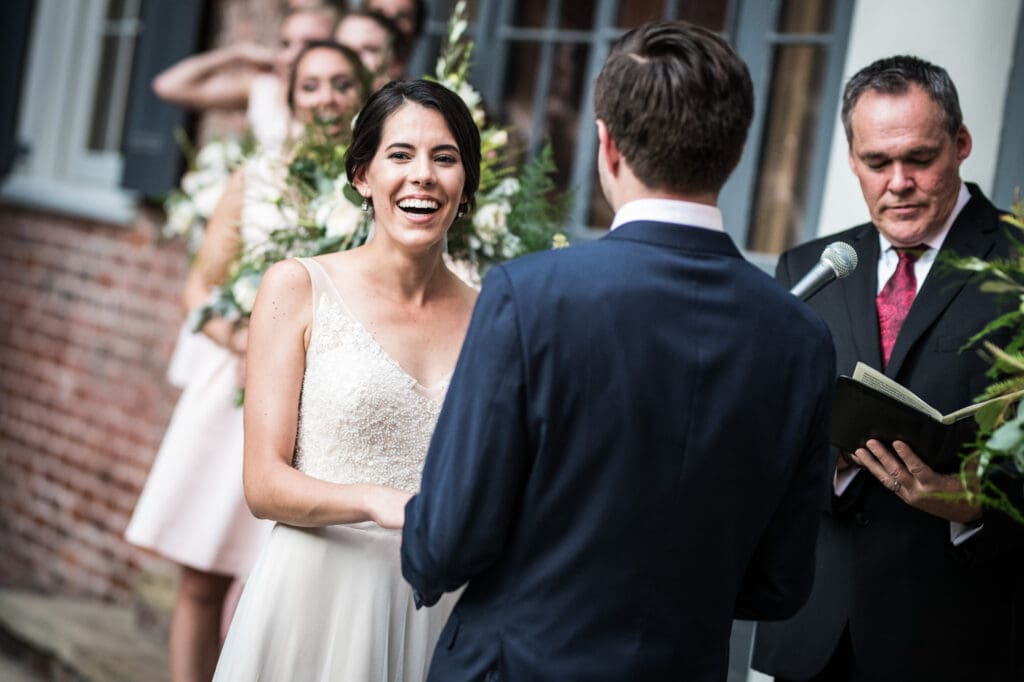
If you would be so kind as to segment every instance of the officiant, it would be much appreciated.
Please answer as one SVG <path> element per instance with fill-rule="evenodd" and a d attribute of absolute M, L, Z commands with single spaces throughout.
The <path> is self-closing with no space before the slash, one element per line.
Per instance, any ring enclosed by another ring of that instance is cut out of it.
<path fill-rule="evenodd" d="M 1024 529 L 1001 514 L 953 498 L 964 489 L 954 468 L 932 469 L 928 452 L 916 452 L 904 443 L 869 440 L 866 447 L 837 457 L 819 537 L 815 583 L 810 600 L 792 620 L 758 625 L 752 666 L 781 680 L 943 682 L 1024 680 L 1024 585 L 1020 580 Z M 945 414 L 968 404 L 987 386 L 987 363 L 973 348 L 962 350 L 969 338 L 999 314 L 993 295 L 983 292 L 963 272 L 946 270 L 938 263 L 943 252 L 988 259 L 1009 257 L 1012 247 L 999 213 L 977 186 L 960 180 L 960 164 L 971 154 L 972 138 L 963 122 L 956 89 L 946 70 L 915 57 L 899 56 L 878 60 L 851 77 L 843 94 L 842 119 L 849 147 L 849 163 L 860 184 L 872 222 L 799 246 L 780 257 L 776 278 L 789 287 L 814 265 L 826 244 L 839 239 L 856 248 L 860 265 L 850 277 L 834 282 L 808 301 L 830 327 L 836 348 L 838 372 L 849 375 L 858 361 L 877 368 Z"/>

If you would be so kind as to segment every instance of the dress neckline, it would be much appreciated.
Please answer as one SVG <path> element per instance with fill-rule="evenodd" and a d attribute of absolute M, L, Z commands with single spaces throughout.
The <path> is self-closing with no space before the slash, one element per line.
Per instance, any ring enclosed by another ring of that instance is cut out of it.
<path fill-rule="evenodd" d="M 430 395 L 444 388 L 450 381 L 454 373 L 454 368 L 446 373 L 433 386 L 426 386 L 409 372 L 386 350 L 373 333 L 354 313 L 345 301 L 337 287 L 323 266 L 312 258 L 307 260 L 314 264 L 326 282 L 336 302 L 345 314 L 362 333 L 366 336 L 382 358 L 400 372 L 420 392 Z"/>

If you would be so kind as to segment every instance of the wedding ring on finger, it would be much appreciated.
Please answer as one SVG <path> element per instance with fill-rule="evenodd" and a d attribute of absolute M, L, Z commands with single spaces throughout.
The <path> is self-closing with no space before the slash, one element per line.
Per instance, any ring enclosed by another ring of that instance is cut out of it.
<path fill-rule="evenodd" d="M 898 493 L 901 488 L 901 484 L 898 478 L 894 477 L 892 483 L 890 487 L 891 492 Z"/>

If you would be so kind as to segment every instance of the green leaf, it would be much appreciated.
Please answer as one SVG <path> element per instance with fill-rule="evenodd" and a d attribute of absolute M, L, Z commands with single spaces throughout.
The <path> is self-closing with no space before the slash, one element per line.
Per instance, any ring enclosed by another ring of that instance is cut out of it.
<path fill-rule="evenodd" d="M 979 287 L 981 291 L 989 293 L 1007 293 L 1024 291 L 1024 286 L 1013 282 L 1003 282 L 989 281 L 982 283 Z"/>

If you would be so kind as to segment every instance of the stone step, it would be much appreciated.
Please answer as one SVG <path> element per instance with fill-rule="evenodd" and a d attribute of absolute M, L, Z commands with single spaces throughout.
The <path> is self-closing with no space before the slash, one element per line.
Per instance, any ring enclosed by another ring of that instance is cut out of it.
<path fill-rule="evenodd" d="M 163 643 L 167 642 L 178 585 L 177 577 L 169 574 L 142 571 L 133 582 L 133 589 L 135 596 L 135 616 L 138 627 L 152 639 Z"/>
<path fill-rule="evenodd" d="M 137 623 L 135 610 L 130 607 L 109 604 L 89 599 L 38 594 L 21 590 L 3 589 L 0 593 L 0 628 L 8 639 L 16 641 L 36 655 L 49 658 L 66 671 L 58 679 L 88 682 L 137 682 L 141 680 L 163 682 L 169 679 L 165 644 L 142 631 Z"/>

